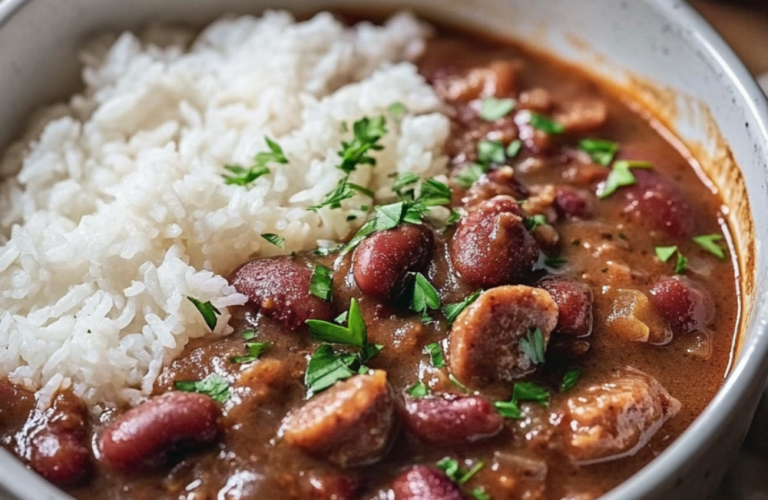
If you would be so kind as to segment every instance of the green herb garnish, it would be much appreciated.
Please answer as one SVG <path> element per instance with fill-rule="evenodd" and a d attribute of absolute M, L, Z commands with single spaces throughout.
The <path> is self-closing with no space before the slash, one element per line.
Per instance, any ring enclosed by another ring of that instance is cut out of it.
<path fill-rule="evenodd" d="M 455 483 L 461 485 L 465 484 L 468 481 L 484 467 L 484 462 L 478 462 L 469 470 L 465 472 L 461 470 L 459 462 L 455 459 L 447 457 L 439 461 L 436 465 L 442 471 Z"/>
<path fill-rule="evenodd" d="M 477 147 L 478 161 L 485 164 L 503 164 L 506 159 L 504 144 L 498 140 L 483 140 L 478 143 Z"/>
<path fill-rule="evenodd" d="M 343 162 L 336 167 L 348 174 L 354 171 L 358 165 L 376 165 L 376 160 L 368 154 L 371 151 L 377 151 L 384 148 L 378 142 L 387 132 L 385 120 L 383 116 L 372 117 L 374 118 L 365 117 L 354 122 L 353 127 L 354 139 L 349 142 L 342 141 L 342 148 L 338 153 Z"/>
<path fill-rule="evenodd" d="M 485 492 L 484 488 L 482 487 L 478 487 L 473 489 L 471 493 L 472 497 L 476 500 L 491 500 L 491 498 L 489 494 Z"/>
<path fill-rule="evenodd" d="M 435 310 L 440 308 L 440 299 L 437 291 L 422 273 L 412 273 L 414 277 L 413 289 L 410 302 L 410 309 L 418 313 L 422 314 L 422 321 L 427 322 L 432 321 L 427 312 L 431 309 Z"/>
<path fill-rule="evenodd" d="M 560 388 L 561 392 L 567 391 L 574 387 L 577 384 L 581 377 L 581 372 L 578 368 L 572 367 L 567 370 L 565 374 Z"/>
<path fill-rule="evenodd" d="M 525 226 L 529 231 L 533 231 L 536 228 L 540 226 L 546 225 L 548 224 L 548 220 L 546 216 L 541 214 L 537 214 L 530 217 L 526 217 L 523 222 Z"/>
<path fill-rule="evenodd" d="M 225 184 L 232 185 L 246 186 L 250 184 L 258 178 L 271 172 L 266 166 L 270 162 L 283 164 L 287 164 L 288 161 L 279 144 L 265 136 L 265 141 L 270 151 L 258 153 L 255 157 L 255 164 L 248 168 L 232 165 L 228 165 L 224 167 L 231 174 L 223 174 Z"/>
<path fill-rule="evenodd" d="M 466 393 L 470 393 L 470 389 L 459 381 L 451 372 L 448 376 L 449 381 L 450 381 L 455 385 L 461 389 Z"/>
<path fill-rule="evenodd" d="M 527 336 L 520 341 L 520 348 L 526 356 L 528 356 L 535 365 L 544 364 L 545 348 L 546 350 L 543 333 L 539 327 L 529 329 Z"/>
<path fill-rule="evenodd" d="M 268 349 L 273 344 L 269 343 L 263 343 L 247 342 L 246 346 L 248 354 L 244 356 L 235 356 L 230 358 L 230 362 L 234 364 L 247 363 L 257 360 L 260 357 L 261 353 Z"/>
<path fill-rule="evenodd" d="M 204 394 L 210 397 L 217 402 L 222 403 L 229 399 L 230 395 L 230 387 L 228 381 L 219 375 L 214 373 L 199 381 L 175 381 L 173 386 L 177 389 L 184 392 L 192 392 Z"/>
<path fill-rule="evenodd" d="M 545 257 L 545 265 L 552 268 L 558 268 L 562 266 L 567 263 L 567 259 L 561 256 L 555 257 Z"/>
<path fill-rule="evenodd" d="M 537 113 L 531 112 L 530 115 L 529 124 L 535 129 L 540 130 L 548 134 L 554 135 L 561 134 L 565 131 L 565 127 L 561 124 L 549 118 Z"/>
<path fill-rule="evenodd" d="M 668 261 L 678 250 L 677 246 L 655 246 L 655 252 L 659 260 L 664 263 Z"/>
<path fill-rule="evenodd" d="M 312 274 L 309 289 L 309 293 L 327 302 L 330 302 L 332 295 L 332 271 L 330 268 L 320 265 L 316 265 Z"/>
<path fill-rule="evenodd" d="M 516 157 L 520 152 L 522 148 L 522 140 L 516 139 L 512 141 L 509 144 L 506 149 L 506 153 L 507 157 L 511 159 Z"/>
<path fill-rule="evenodd" d="M 391 104 L 387 107 L 387 111 L 394 120 L 398 122 L 402 120 L 407 110 L 406 106 L 400 102 L 396 102 Z"/>
<path fill-rule="evenodd" d="M 256 337 L 256 333 L 253 329 L 248 329 L 243 332 L 242 335 L 245 340 L 251 340 Z"/>
<path fill-rule="evenodd" d="M 408 394 L 413 397 L 418 399 L 426 397 L 430 392 L 429 388 L 423 381 L 419 381 L 413 386 L 408 390 Z"/>
<path fill-rule="evenodd" d="M 453 177 L 453 181 L 460 186 L 465 188 L 469 188 L 483 176 L 487 170 L 487 166 L 475 163 L 463 169 Z"/>
<path fill-rule="evenodd" d="M 513 395 L 510 401 L 503 401 L 495 402 L 494 406 L 498 413 L 505 418 L 518 419 L 523 418 L 523 413 L 518 403 L 521 401 L 535 401 L 542 405 L 548 405 L 550 394 L 542 387 L 534 383 L 528 382 L 514 384 L 513 391 Z"/>
<path fill-rule="evenodd" d="M 442 311 L 449 323 L 453 323 L 463 310 L 474 302 L 481 294 L 483 290 L 478 290 L 467 296 L 462 302 L 445 305 L 442 309 Z"/>
<path fill-rule="evenodd" d="M 614 162 L 611 170 L 599 194 L 599 198 L 603 199 L 614 193 L 619 187 L 634 185 L 637 181 L 630 168 L 644 168 L 649 169 L 653 167 L 649 162 L 641 161 L 620 160 Z"/>
<path fill-rule="evenodd" d="M 445 366 L 444 356 L 443 352 L 442 347 L 439 342 L 434 342 L 425 346 L 423 352 L 429 355 L 432 366 L 436 368 L 444 368 Z"/>
<path fill-rule="evenodd" d="M 684 274 L 687 269 L 687 258 L 685 257 L 678 251 L 676 264 L 675 265 L 675 274 Z"/>
<path fill-rule="evenodd" d="M 214 331 L 217 321 L 217 316 L 221 315 L 221 312 L 216 307 L 212 305 L 210 301 L 202 302 L 192 297 L 186 297 L 197 309 L 203 318 L 206 324 L 211 331 Z"/>
<path fill-rule="evenodd" d="M 285 239 L 276 234 L 268 233 L 264 233 L 266 234 L 261 234 L 261 237 L 270 243 L 279 248 L 284 248 Z"/>
<path fill-rule="evenodd" d="M 483 99 L 479 115 L 483 120 L 490 121 L 495 121 L 508 115 L 512 110 L 516 104 L 515 99 L 499 99 L 492 97 Z"/>
<path fill-rule="evenodd" d="M 579 149 L 587 153 L 594 162 L 598 164 L 606 167 L 611 164 L 619 148 L 619 144 L 618 143 L 606 140 L 591 138 L 581 139 L 579 143 Z"/>
<path fill-rule="evenodd" d="M 708 235 L 703 235 L 694 237 L 691 239 L 705 250 L 714 255 L 721 260 L 725 261 L 726 257 L 725 251 L 716 242 L 724 240 L 724 237 L 720 234 L 712 234 Z"/>

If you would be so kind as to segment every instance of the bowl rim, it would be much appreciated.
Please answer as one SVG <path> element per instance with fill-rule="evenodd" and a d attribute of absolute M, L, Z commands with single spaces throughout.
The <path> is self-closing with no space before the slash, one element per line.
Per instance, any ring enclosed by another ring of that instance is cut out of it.
<path fill-rule="evenodd" d="M 747 332 L 736 362 L 713 399 L 705 409 L 667 449 L 637 472 L 600 498 L 604 500 L 617 500 L 653 498 L 661 484 L 671 482 L 677 472 L 713 438 L 726 431 L 725 427 L 742 405 L 755 391 L 755 384 L 763 387 L 768 370 L 768 294 L 756 298 L 752 317 L 742 320 Z M 753 76 L 734 52 L 701 14 L 684 0 L 642 0 L 672 24 L 685 28 L 703 50 L 702 56 L 713 62 L 723 73 L 723 81 L 732 86 L 747 106 L 746 112 L 758 126 L 754 137 L 768 146 L 768 100 Z M 36 491 L 36 497 L 48 500 L 71 500 L 70 496 L 49 483 L 22 464 L 15 456 L 0 447 L 0 498 L 27 499 L 30 490 Z M 30 0 L 0 0 L 0 28 L 12 19 Z"/>

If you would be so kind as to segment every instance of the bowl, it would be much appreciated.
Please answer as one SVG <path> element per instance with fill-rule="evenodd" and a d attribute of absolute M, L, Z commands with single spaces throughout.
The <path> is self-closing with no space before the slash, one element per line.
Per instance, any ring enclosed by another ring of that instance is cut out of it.
<path fill-rule="evenodd" d="M 549 52 L 611 82 L 666 122 L 691 150 L 730 207 L 729 221 L 738 253 L 742 309 L 737 352 L 724 385 L 710 405 L 668 449 L 638 473 L 602 498 L 609 500 L 665 498 L 703 499 L 715 488 L 743 440 L 768 373 L 768 256 L 763 249 L 768 235 L 768 163 L 768 103 L 754 80 L 729 48 L 688 4 L 673 0 L 459 0 L 368 0 L 365 7 L 389 11 L 405 7 L 429 18 L 490 35 L 513 38 Z M 201 26 L 225 13 L 257 13 L 267 8 L 284 8 L 301 14 L 324 9 L 360 7 L 356 0 L 162 0 L 69 0 L 65 2 L 23 0 L 2 0 L 0 8 L 0 146 L 8 143 L 21 129 L 28 114 L 41 105 L 65 98 L 79 88 L 78 45 L 98 32 L 136 29 L 150 23 L 163 22 Z M 0 448 L 0 489 L 0 497 L 40 500 L 69 498 L 28 470 L 11 455 Z"/>

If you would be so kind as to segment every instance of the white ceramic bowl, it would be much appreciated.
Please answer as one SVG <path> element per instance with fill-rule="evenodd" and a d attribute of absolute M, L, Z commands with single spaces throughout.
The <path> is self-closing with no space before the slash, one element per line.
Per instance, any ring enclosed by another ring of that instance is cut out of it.
<path fill-rule="evenodd" d="M 581 65 L 631 90 L 642 101 L 655 108 L 694 152 L 732 209 L 731 228 L 741 259 L 743 313 L 739 354 L 722 389 L 706 410 L 682 436 L 647 467 L 604 497 L 611 500 L 650 499 L 704 499 L 715 486 L 743 439 L 757 403 L 768 368 L 766 360 L 768 312 L 768 255 L 763 248 L 768 237 L 768 104 L 761 92 L 742 64 L 716 34 L 687 4 L 676 0 L 370 0 L 364 3 L 351 0 L 2 0 L 0 10 L 0 144 L 4 144 L 20 132 L 28 113 L 42 104 L 64 98 L 78 88 L 77 47 L 90 35 L 107 30 L 126 30 L 161 21 L 201 26 L 224 13 L 256 13 L 271 6 L 306 12 L 336 7 L 406 7 L 430 17 L 482 32 L 516 38 Z M 0 482 L 9 498 L 40 500 L 67 498 L 0 449 Z"/>

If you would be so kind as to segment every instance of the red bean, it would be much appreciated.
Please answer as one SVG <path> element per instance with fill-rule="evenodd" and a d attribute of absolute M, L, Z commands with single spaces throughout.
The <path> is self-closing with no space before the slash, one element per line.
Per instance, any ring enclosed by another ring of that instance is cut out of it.
<path fill-rule="evenodd" d="M 504 419 L 496 412 L 491 403 L 479 396 L 460 396 L 449 394 L 431 396 L 420 399 L 406 397 L 403 420 L 407 428 L 421 440 L 429 443 L 449 445 L 454 444 L 467 444 L 496 435 L 503 429 Z"/>
<path fill-rule="evenodd" d="M 681 334 L 696 331 L 704 331 L 708 323 L 713 319 L 714 313 L 713 303 L 709 294 L 687 278 L 681 277 L 660 279 L 650 291 L 650 302 L 662 318 L 668 322 L 674 334 Z"/>
<path fill-rule="evenodd" d="M 506 196 L 498 196 L 478 205 L 476 209 L 461 220 L 450 244 L 450 250 L 452 261 L 456 269 L 470 285 L 488 288 L 506 284 L 520 283 L 530 276 L 539 256 L 539 247 L 532 235 L 524 226 L 522 212 L 514 199 Z"/>
<path fill-rule="evenodd" d="M 548 291 L 558 307 L 558 322 L 553 333 L 582 337 L 587 336 L 591 333 L 593 321 L 592 306 L 593 293 L 590 287 L 586 284 L 562 277 L 548 276 L 540 281 L 538 286 Z"/>
<path fill-rule="evenodd" d="M 202 394 L 179 392 L 169 392 L 151 399 L 125 413 L 107 427 L 99 440 L 99 447 L 103 461 L 112 468 L 127 471 L 138 470 L 164 462 L 167 453 L 179 446 L 200 445 L 212 442 L 218 432 L 217 419 L 220 411 L 213 399 Z"/>
<path fill-rule="evenodd" d="M 362 292 L 383 300 L 393 300 L 402 294 L 407 284 L 409 273 L 422 271 L 429 263 L 434 243 L 434 237 L 431 229 L 424 225 L 405 224 L 392 229 L 377 232 L 365 239 L 356 249 L 353 256 L 355 281 Z"/>
<path fill-rule="evenodd" d="M 392 487 L 395 500 L 466 500 L 459 487 L 450 480 L 444 473 L 433 467 L 421 465 L 417 465 L 408 469 L 395 478 Z"/>
<path fill-rule="evenodd" d="M 303 325 L 307 319 L 317 319 L 330 321 L 336 316 L 331 304 L 309 293 L 312 270 L 295 259 L 288 257 L 278 257 L 280 258 L 254 260 L 245 264 L 234 273 L 231 282 L 238 292 L 245 294 L 261 314 L 292 329 L 296 329 Z"/>
<path fill-rule="evenodd" d="M 693 210 L 677 187 L 671 182 L 652 170 L 642 169 L 631 169 L 637 181 L 634 185 L 621 189 L 626 203 L 623 212 L 650 228 L 663 232 L 667 235 L 675 237 L 688 237 L 693 234 L 696 217 Z"/>
<path fill-rule="evenodd" d="M 88 424 L 88 412 L 84 403 L 71 393 L 61 393 L 55 399 L 51 407 L 43 412 L 32 414 L 27 427 L 32 430 L 29 436 L 19 443 L 19 454 L 27 459 L 30 467 L 51 482 L 58 485 L 71 485 L 82 479 L 88 471 L 90 459 L 90 452 L 84 445 Z"/>
<path fill-rule="evenodd" d="M 554 204 L 558 214 L 562 217 L 585 219 L 589 218 L 592 214 L 592 207 L 589 200 L 586 195 L 579 191 L 566 187 L 562 187 L 556 189 L 556 195 Z"/>

